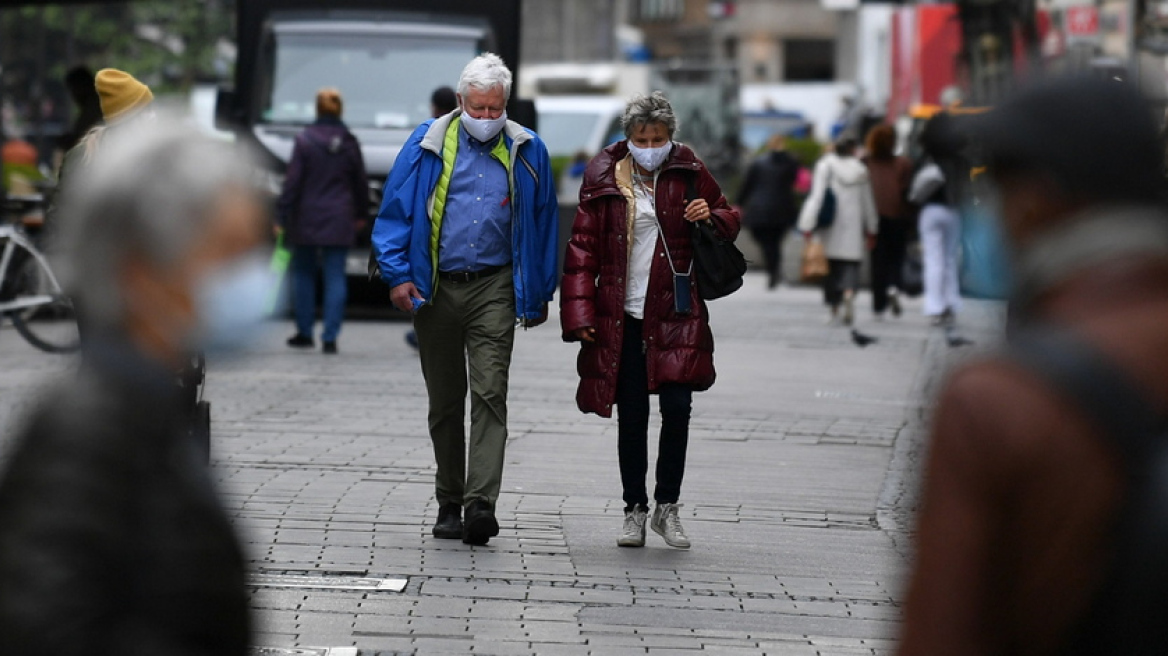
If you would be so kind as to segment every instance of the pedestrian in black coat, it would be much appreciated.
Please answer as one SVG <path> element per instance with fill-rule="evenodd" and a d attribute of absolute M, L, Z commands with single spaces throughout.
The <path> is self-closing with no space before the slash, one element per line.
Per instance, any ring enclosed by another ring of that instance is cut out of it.
<path fill-rule="evenodd" d="M 753 162 L 749 168 L 739 194 L 739 203 L 743 212 L 743 222 L 763 251 L 764 264 L 768 273 L 768 289 L 775 289 L 782 277 L 781 267 L 782 243 L 787 232 L 797 219 L 796 203 L 793 190 L 800 166 L 799 162 L 787 152 L 783 136 L 776 134 L 768 141 L 768 151 Z"/>

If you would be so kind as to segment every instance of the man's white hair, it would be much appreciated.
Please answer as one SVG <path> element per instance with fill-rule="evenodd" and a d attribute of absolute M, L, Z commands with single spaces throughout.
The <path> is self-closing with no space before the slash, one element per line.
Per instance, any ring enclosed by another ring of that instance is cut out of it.
<path fill-rule="evenodd" d="M 480 91 L 486 91 L 496 87 L 502 87 L 505 97 L 509 100 L 512 87 L 512 74 L 503 61 L 497 54 L 487 52 L 471 60 L 461 73 L 457 91 L 464 98 L 470 88 Z"/>

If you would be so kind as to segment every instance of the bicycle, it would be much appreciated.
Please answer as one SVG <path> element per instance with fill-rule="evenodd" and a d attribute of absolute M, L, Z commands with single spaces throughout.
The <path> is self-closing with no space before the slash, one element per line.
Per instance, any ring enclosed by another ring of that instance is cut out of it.
<path fill-rule="evenodd" d="M 25 226 L 35 225 L 43 214 L 36 211 L 44 205 L 43 195 L 6 196 L 2 207 L 4 218 L 15 217 L 13 221 L 0 224 L 0 318 L 11 321 L 17 332 L 31 345 L 43 351 L 55 353 L 68 353 L 76 351 L 80 346 L 80 335 L 71 301 L 64 293 L 45 256 L 37 247 Z"/>

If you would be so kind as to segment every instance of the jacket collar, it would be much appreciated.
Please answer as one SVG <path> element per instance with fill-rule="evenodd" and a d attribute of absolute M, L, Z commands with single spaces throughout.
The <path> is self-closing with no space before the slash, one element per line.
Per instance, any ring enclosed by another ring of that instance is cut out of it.
<path fill-rule="evenodd" d="M 320 126 L 341 127 L 346 127 L 344 123 L 340 118 L 331 116 L 319 116 L 312 125 Z"/>
<path fill-rule="evenodd" d="M 581 191 L 582 197 L 604 195 L 621 193 L 615 175 L 616 163 L 629 156 L 627 140 L 621 140 L 607 147 L 598 154 L 587 166 Z M 661 172 L 676 170 L 699 171 L 705 168 L 691 148 L 679 142 L 674 142 L 674 147 L 666 161 L 662 164 Z"/>
<path fill-rule="evenodd" d="M 456 109 L 455 111 L 433 119 L 423 138 L 420 143 L 421 148 L 440 155 L 446 132 L 451 122 L 461 115 L 461 109 Z M 509 119 L 504 126 L 503 133 L 508 142 L 516 148 L 533 138 L 532 134 L 521 125 Z"/>

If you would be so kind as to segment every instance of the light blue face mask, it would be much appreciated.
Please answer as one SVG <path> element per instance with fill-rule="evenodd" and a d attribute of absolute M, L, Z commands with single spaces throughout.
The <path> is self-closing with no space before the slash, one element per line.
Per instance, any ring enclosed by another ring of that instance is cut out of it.
<path fill-rule="evenodd" d="M 247 255 L 206 274 L 196 285 L 195 300 L 200 325 L 194 337 L 192 347 L 210 353 L 234 353 L 245 349 L 261 334 L 263 322 L 267 315 L 272 291 L 278 281 L 270 270 L 269 262 L 259 254 Z"/>
<path fill-rule="evenodd" d="M 461 115 L 460 122 L 469 135 L 481 142 L 486 143 L 493 139 L 502 131 L 508 119 L 505 110 L 501 116 L 495 119 L 481 118 L 475 118 L 465 113 Z"/>
<path fill-rule="evenodd" d="M 963 205 L 961 209 L 961 237 L 962 255 L 960 275 L 961 295 L 975 298 L 996 299 L 1007 299 L 1013 291 L 1013 260 L 1002 225 L 1000 198 L 994 190 L 984 190 L 977 201 Z"/>

